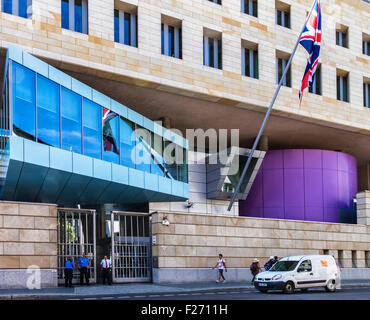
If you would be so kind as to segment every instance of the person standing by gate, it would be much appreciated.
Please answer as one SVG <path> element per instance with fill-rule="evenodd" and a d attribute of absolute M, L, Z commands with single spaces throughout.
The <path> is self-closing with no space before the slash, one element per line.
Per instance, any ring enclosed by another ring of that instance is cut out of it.
<path fill-rule="evenodd" d="M 104 256 L 104 260 L 103 258 L 101 262 L 102 276 L 103 280 L 103 284 L 105 284 L 105 280 L 107 279 L 109 285 L 111 285 L 111 275 L 110 273 L 111 263 L 110 259 L 107 259 L 107 256 Z"/>
<path fill-rule="evenodd" d="M 73 271 L 75 264 L 74 266 L 73 258 L 71 257 L 69 257 L 66 262 L 65 265 L 65 286 L 68 287 L 72 287 Z"/>
<path fill-rule="evenodd" d="M 82 257 L 79 258 L 78 263 L 78 268 L 80 272 L 80 285 L 83 285 L 83 278 L 85 277 L 86 284 L 89 285 L 89 274 L 88 269 L 90 266 L 90 261 L 86 256 L 84 251 L 82 254 Z"/>

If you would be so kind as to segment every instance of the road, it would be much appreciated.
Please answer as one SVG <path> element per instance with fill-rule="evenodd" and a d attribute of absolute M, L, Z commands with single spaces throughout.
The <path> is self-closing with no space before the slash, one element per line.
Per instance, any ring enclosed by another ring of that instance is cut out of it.
<path fill-rule="evenodd" d="M 66 300 L 370 300 L 370 287 L 352 287 L 348 288 L 344 288 L 334 293 L 327 293 L 323 288 L 311 289 L 307 292 L 303 293 L 298 290 L 293 294 L 290 295 L 279 292 L 271 292 L 264 294 L 254 289 L 232 290 L 226 290 L 221 288 L 218 290 L 203 292 L 186 292 L 182 293 L 178 292 L 174 293 L 160 293 L 156 294 L 152 293 L 141 294 L 123 295 L 97 296 L 90 296 L 70 298 L 66 298 Z M 52 299 L 54 298 L 49 298 L 45 297 L 45 299 Z"/>

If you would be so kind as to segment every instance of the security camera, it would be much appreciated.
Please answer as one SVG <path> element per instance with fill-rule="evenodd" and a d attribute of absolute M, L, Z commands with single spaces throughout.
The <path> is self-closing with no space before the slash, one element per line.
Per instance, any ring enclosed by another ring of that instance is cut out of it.
<path fill-rule="evenodd" d="M 189 198 L 186 202 L 186 207 L 188 208 L 192 208 L 194 205 L 194 203 L 189 201 Z"/>

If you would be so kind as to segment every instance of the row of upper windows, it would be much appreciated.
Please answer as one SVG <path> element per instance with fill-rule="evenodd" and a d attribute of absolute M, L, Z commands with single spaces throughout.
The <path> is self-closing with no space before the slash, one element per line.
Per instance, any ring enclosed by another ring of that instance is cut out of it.
<path fill-rule="evenodd" d="M 61 0 L 61 26 L 63 28 L 87 34 L 88 32 L 88 0 Z M 128 13 L 126 9 L 118 8 L 114 9 L 114 41 L 132 46 L 137 47 L 137 7 L 131 5 Z M 180 58 L 182 57 L 181 42 L 181 21 L 173 23 L 176 19 L 172 19 L 172 23 L 162 23 L 162 54 Z M 29 19 L 32 15 L 32 0 L 3 0 L 2 5 L 3 12 L 20 16 Z M 284 3 L 276 0 L 275 3 L 276 24 L 287 28 L 291 28 L 290 17 L 290 5 Z M 349 39 L 348 38 L 348 26 L 337 24 L 336 29 L 336 45 L 348 48 Z M 258 0 L 241 0 L 241 12 L 245 13 L 252 16 L 258 17 Z M 370 35 L 363 33 L 362 40 L 363 54 L 370 56 Z M 207 0 L 222 5 L 221 0 Z"/>
<path fill-rule="evenodd" d="M 120 8 L 114 9 L 114 41 L 123 44 L 136 47 L 138 46 L 137 20 L 137 7 L 131 6 L 128 10 L 124 8 Z M 62 6 L 62 28 L 88 34 L 88 0 L 61 0 Z M 181 21 L 173 18 L 162 16 L 161 33 L 161 54 L 182 59 L 182 34 Z M 203 65 L 219 69 L 222 69 L 222 33 L 204 28 L 203 45 Z M 258 45 L 242 40 L 241 65 L 241 75 L 259 79 L 258 49 Z M 5 12 L 17 14 L 23 17 L 30 17 L 24 13 L 33 11 L 28 8 L 32 5 L 32 0 L 3 0 L 3 9 Z M 276 0 L 276 23 L 285 27 L 290 27 L 290 6 L 281 3 Z M 258 0 L 241 0 L 241 8 L 242 12 L 252 15 L 257 16 L 258 8 Z M 337 99 L 349 102 L 348 87 L 348 80 L 339 80 L 337 87 Z M 344 47 L 348 47 L 348 28 L 341 26 L 336 31 L 336 44 Z M 277 55 L 276 64 L 276 81 L 279 82 L 288 60 Z M 319 69 L 317 78 L 309 89 L 310 93 L 321 94 L 321 73 Z M 363 35 L 363 54 L 370 56 L 370 37 Z M 364 80 L 364 106 L 370 107 L 369 102 L 368 84 Z M 283 82 L 284 86 L 291 87 L 291 70 L 289 70 L 286 77 Z M 221 1 L 213 0 L 208 0 L 216 3 L 221 4 Z"/>

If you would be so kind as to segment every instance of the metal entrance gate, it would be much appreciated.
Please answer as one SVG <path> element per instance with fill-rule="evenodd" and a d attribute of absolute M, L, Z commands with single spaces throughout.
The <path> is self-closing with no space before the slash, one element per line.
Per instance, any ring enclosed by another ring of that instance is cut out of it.
<path fill-rule="evenodd" d="M 151 259 L 152 255 L 151 248 L 151 230 L 150 223 L 151 217 L 146 213 L 134 213 L 113 211 L 111 214 L 111 230 L 113 230 L 111 239 L 112 257 L 112 276 L 113 282 L 119 283 L 128 282 L 150 282 L 152 278 L 152 266 Z"/>
<path fill-rule="evenodd" d="M 96 214 L 95 210 L 70 209 L 60 208 L 58 212 L 57 242 L 58 246 L 58 283 L 64 283 L 64 269 L 65 263 L 68 257 L 73 257 L 75 268 L 73 274 L 73 283 L 79 283 L 79 272 L 77 268 L 77 263 L 83 252 L 84 252 L 91 262 L 90 271 L 90 283 L 96 283 L 96 225 Z"/>

